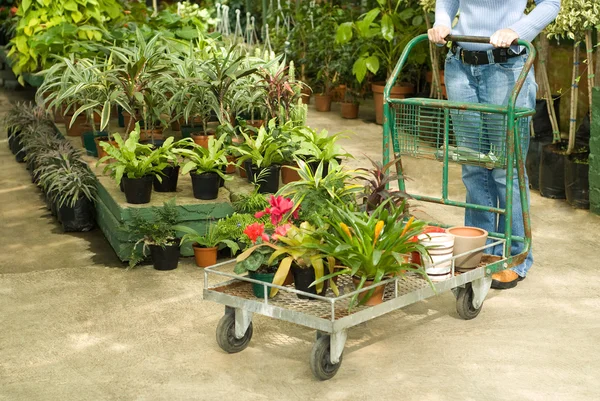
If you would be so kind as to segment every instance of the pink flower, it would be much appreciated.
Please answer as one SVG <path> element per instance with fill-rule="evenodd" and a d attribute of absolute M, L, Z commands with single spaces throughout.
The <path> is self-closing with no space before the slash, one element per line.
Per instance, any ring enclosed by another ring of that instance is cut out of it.
<path fill-rule="evenodd" d="M 279 236 L 286 236 L 286 235 L 288 231 L 292 226 L 292 224 L 288 224 L 290 223 L 286 224 L 276 227 L 275 232 L 272 237 L 275 240 L 277 240 Z"/>

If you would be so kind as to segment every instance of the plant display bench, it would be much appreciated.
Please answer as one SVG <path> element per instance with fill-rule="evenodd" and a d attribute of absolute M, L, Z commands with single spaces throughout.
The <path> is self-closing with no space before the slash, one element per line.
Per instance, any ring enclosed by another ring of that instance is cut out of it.
<path fill-rule="evenodd" d="M 244 179 L 234 175 L 233 180 L 226 182 L 224 187 L 220 189 L 218 199 L 207 201 L 194 198 L 190 176 L 180 176 L 176 192 L 152 192 L 152 198 L 150 203 L 137 205 L 127 203 L 124 194 L 116 184 L 114 180 L 102 173 L 105 165 L 96 165 L 98 159 L 91 156 L 83 156 L 92 172 L 98 177 L 98 194 L 96 204 L 96 213 L 97 223 L 121 261 L 128 261 L 132 253 L 133 247 L 140 238 L 135 238 L 125 229 L 132 219 L 134 211 L 146 219 L 152 217 L 152 207 L 162 207 L 164 202 L 176 198 L 179 219 L 178 224 L 185 225 L 199 232 L 205 232 L 209 224 L 219 219 L 227 217 L 233 213 L 232 202 L 238 199 L 241 194 L 248 195 L 255 188 Z M 70 140 L 76 147 L 82 147 L 80 137 L 66 137 L 64 124 L 56 124 L 64 137 Z M 181 256 L 193 256 L 193 250 L 190 244 L 186 244 L 181 247 Z M 120 131 L 115 129 L 110 132 Z"/>
<path fill-rule="evenodd" d="M 225 305 L 225 313 L 217 327 L 217 342 L 222 349 L 229 353 L 240 352 L 248 346 L 253 334 L 252 317 L 254 313 L 286 321 L 317 330 L 315 343 L 310 356 L 310 367 L 315 377 L 323 381 L 332 378 L 340 367 L 348 329 L 354 326 L 430 297 L 452 290 L 456 298 L 458 314 L 464 319 L 472 319 L 478 315 L 491 284 L 490 270 L 503 268 L 506 263 L 506 258 L 484 255 L 478 268 L 462 273 L 454 270 L 454 261 L 463 255 L 452 257 L 452 278 L 432 284 L 419 275 L 411 275 L 392 277 L 372 286 L 363 288 L 359 292 L 365 292 L 374 287 L 385 286 L 384 302 L 375 306 L 359 306 L 349 310 L 350 299 L 357 293 L 350 275 L 339 275 L 337 284 L 341 294 L 336 297 L 330 289 L 322 296 L 296 290 L 293 285 L 283 287 L 233 274 L 234 261 L 226 262 L 204 269 L 204 299 Z M 252 285 L 264 286 L 264 298 L 257 298 L 253 293 Z M 487 245 L 482 249 L 492 249 L 496 245 L 504 244 L 502 239 Z M 280 289 L 274 299 L 267 296 L 273 287 Z M 300 294 L 311 299 L 299 299 L 296 294 Z"/>

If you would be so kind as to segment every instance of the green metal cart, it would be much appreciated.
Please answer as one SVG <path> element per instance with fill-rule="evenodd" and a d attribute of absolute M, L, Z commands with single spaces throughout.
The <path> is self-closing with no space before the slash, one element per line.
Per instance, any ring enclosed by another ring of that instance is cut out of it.
<path fill-rule="evenodd" d="M 395 157 L 406 155 L 438 159 L 444 163 L 442 193 L 441 199 L 412 194 L 414 199 L 468 208 L 483 209 L 479 206 L 452 201 L 448 197 L 448 166 L 451 161 L 496 167 L 517 166 L 525 224 L 525 238 L 513 237 L 510 232 L 512 188 L 507 191 L 507 210 L 493 208 L 489 210 L 506 216 L 508 229 L 506 235 L 491 233 L 492 241 L 482 247 L 451 257 L 451 273 L 449 278 L 431 283 L 416 274 L 391 277 L 360 291 L 367 291 L 378 286 L 384 286 L 384 300 L 380 305 L 349 308 L 350 299 L 359 292 L 354 287 L 351 276 L 343 275 L 338 276 L 339 297 L 333 294 L 330 288 L 325 296 L 298 291 L 292 286 L 281 286 L 238 275 L 233 272 L 235 261 L 229 261 L 204 269 L 204 299 L 225 305 L 225 312 L 216 329 L 216 340 L 220 347 L 228 353 L 238 353 L 248 346 L 253 335 L 252 316 L 258 314 L 285 321 L 316 330 L 316 339 L 310 357 L 309 364 L 315 377 L 321 381 L 334 377 L 341 365 L 348 329 L 424 299 L 449 291 L 455 294 L 457 312 L 463 319 L 473 319 L 478 315 L 491 284 L 491 274 L 522 262 L 525 258 L 531 243 L 529 216 L 526 207 L 523 159 L 518 135 L 528 132 L 527 117 L 533 114 L 533 110 L 515 109 L 514 104 L 534 57 L 534 51 L 529 43 L 519 42 L 530 49 L 530 57 L 507 106 L 475 105 L 428 99 L 390 99 L 390 91 L 408 57 L 409 52 L 418 43 L 428 39 L 424 34 L 416 38 L 408 44 L 385 90 L 384 160 L 388 160 L 389 143 L 391 138 Z M 459 123 L 463 112 L 469 125 L 465 130 L 478 145 L 481 132 L 489 142 L 463 150 L 460 145 L 450 149 L 450 133 Z M 485 253 L 478 267 L 462 272 L 455 269 L 456 259 L 481 251 Z M 512 241 L 522 241 L 524 245 L 523 253 L 511 257 L 509 249 Z M 504 246 L 504 256 L 492 256 L 490 250 L 497 246 Z M 263 298 L 256 298 L 252 286 L 262 287 Z M 272 299 L 267 296 L 272 288 L 280 289 L 278 295 Z M 481 119 L 478 127 L 471 126 L 475 115 Z M 508 169 L 509 183 L 514 178 L 513 169 Z M 397 162 L 398 173 L 402 173 L 401 162 Z M 427 266 L 436 267 L 448 260 Z M 404 182 L 400 179 L 399 185 L 404 190 Z"/>

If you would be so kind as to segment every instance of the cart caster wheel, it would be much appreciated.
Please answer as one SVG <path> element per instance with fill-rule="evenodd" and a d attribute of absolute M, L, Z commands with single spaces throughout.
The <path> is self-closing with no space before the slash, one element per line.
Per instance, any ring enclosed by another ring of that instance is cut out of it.
<path fill-rule="evenodd" d="M 310 365 L 313 375 L 320 380 L 328 380 L 335 376 L 341 364 L 342 360 L 341 355 L 339 362 L 335 364 L 330 363 L 330 335 L 323 335 L 318 338 L 313 347 L 310 359 Z"/>
<path fill-rule="evenodd" d="M 466 320 L 470 320 L 478 316 L 482 308 L 483 304 L 478 308 L 474 308 L 473 303 L 474 293 L 470 282 L 463 287 L 458 289 L 456 308 L 457 306 L 457 311 L 460 317 Z"/>
<path fill-rule="evenodd" d="M 248 346 L 253 334 L 253 327 L 251 322 L 243 337 L 239 339 L 235 337 L 235 314 L 225 314 L 219 321 L 216 331 L 216 339 L 219 346 L 227 353 L 236 353 L 242 351 Z"/>

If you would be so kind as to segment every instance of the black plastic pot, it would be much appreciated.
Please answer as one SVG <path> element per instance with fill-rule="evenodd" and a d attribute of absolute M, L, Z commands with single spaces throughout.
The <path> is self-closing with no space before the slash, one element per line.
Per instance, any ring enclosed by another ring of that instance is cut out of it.
<path fill-rule="evenodd" d="M 253 164 L 250 168 L 251 174 L 254 178 L 259 180 L 257 183 L 259 193 L 275 193 L 279 190 L 280 174 L 280 170 L 281 166 L 277 165 L 273 165 L 265 168 L 259 168 Z M 264 174 L 263 171 L 267 171 Z"/>
<path fill-rule="evenodd" d="M 295 264 L 292 264 L 291 268 L 294 279 L 294 284 L 296 290 L 305 292 L 317 295 L 316 287 L 316 286 L 309 287 L 311 283 L 315 282 L 315 273 L 314 268 L 310 267 L 306 268 L 302 268 Z M 299 294 L 296 294 L 298 298 L 304 299 L 317 300 L 313 298 Z M 327 281 L 323 283 L 323 291 L 318 295 L 322 295 L 326 292 L 327 288 Z"/>
<path fill-rule="evenodd" d="M 134 204 L 145 204 L 150 202 L 151 198 L 152 188 L 154 179 L 152 174 L 141 178 L 136 178 L 132 179 L 125 176 L 122 179 L 123 184 L 123 188 L 125 195 L 127 203 Z"/>
<path fill-rule="evenodd" d="M 535 137 L 541 139 L 541 138 L 552 139 L 553 132 L 548 112 L 546 101 L 545 99 L 536 99 L 536 112 L 533 118 L 533 125 Z M 560 127 L 560 95 L 553 95 L 553 101 L 558 124 Z"/>
<path fill-rule="evenodd" d="M 86 232 L 92 230 L 95 226 L 95 211 L 93 203 L 86 198 L 82 198 L 77 201 L 73 207 L 63 205 L 58 210 L 58 217 L 61 222 L 64 232 Z"/>
<path fill-rule="evenodd" d="M 180 166 L 168 166 L 162 170 L 161 178 L 162 182 L 159 182 L 158 178 L 154 176 L 154 190 L 157 192 L 176 192 L 179 174 Z"/>
<path fill-rule="evenodd" d="M 194 172 L 190 173 L 192 180 L 193 194 L 196 199 L 207 200 L 212 200 L 218 198 L 219 188 L 219 181 L 220 177 L 217 173 L 211 172 L 198 174 Z"/>
<path fill-rule="evenodd" d="M 540 179 L 540 196 L 553 199 L 566 199 L 565 188 L 565 178 L 564 178 L 566 154 L 565 150 L 567 146 L 565 142 L 561 142 L 543 146 L 541 155 L 539 179 Z"/>
<path fill-rule="evenodd" d="M 308 163 L 309 167 L 314 175 L 315 174 L 320 163 L 320 161 L 314 161 Z M 329 171 L 329 162 L 324 160 L 323 165 L 323 172 L 322 177 L 324 177 L 328 175 Z M 335 160 L 340 164 L 341 164 L 341 159 L 336 158 Z"/>
<path fill-rule="evenodd" d="M 565 191 L 567 202 L 572 206 L 579 209 L 589 209 L 590 205 L 589 198 L 589 164 L 588 160 L 589 152 L 583 152 L 581 153 L 571 154 L 565 161 Z"/>
<path fill-rule="evenodd" d="M 219 187 L 224 187 L 224 183 L 225 181 L 220 175 L 219 177 Z M 221 169 L 222 172 L 225 176 L 226 172 L 226 166 L 222 166 Z"/>
<path fill-rule="evenodd" d="M 246 172 L 246 174 L 248 182 L 253 183 L 254 179 L 253 173 L 252 170 L 252 162 L 248 160 L 245 160 L 243 164 L 244 169 Z"/>
<path fill-rule="evenodd" d="M 526 169 L 529 180 L 530 189 L 539 190 L 540 186 L 540 167 L 542 150 L 544 146 L 551 144 L 553 138 L 541 138 L 535 137 L 530 140 L 529 148 L 526 160 Z"/>
<path fill-rule="evenodd" d="M 156 245 L 149 245 L 151 255 L 153 263 L 154 269 L 163 271 L 172 270 L 176 269 L 177 267 L 180 254 L 180 250 L 179 246 L 176 242 L 175 244 L 167 245 L 164 248 L 160 246 Z"/>

